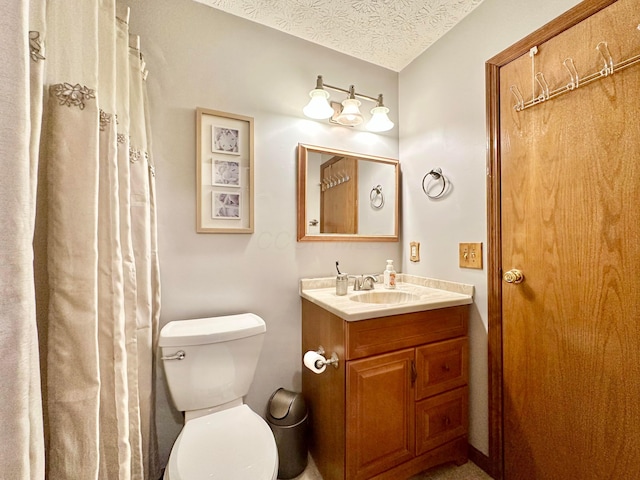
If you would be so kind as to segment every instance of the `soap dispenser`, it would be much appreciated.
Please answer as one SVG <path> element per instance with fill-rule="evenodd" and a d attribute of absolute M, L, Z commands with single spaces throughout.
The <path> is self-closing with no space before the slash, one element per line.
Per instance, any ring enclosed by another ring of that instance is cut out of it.
<path fill-rule="evenodd" d="M 396 272 L 393 266 L 393 260 L 387 260 L 387 264 L 384 273 L 384 287 L 388 289 L 396 289 Z"/>

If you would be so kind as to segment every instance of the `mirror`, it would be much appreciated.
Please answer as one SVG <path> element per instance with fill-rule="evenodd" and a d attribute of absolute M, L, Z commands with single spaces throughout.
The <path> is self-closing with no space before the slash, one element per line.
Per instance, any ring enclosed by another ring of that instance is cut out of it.
<path fill-rule="evenodd" d="M 298 144 L 298 241 L 398 241 L 399 193 L 399 163 L 396 159 L 360 154 L 323 147 Z"/>

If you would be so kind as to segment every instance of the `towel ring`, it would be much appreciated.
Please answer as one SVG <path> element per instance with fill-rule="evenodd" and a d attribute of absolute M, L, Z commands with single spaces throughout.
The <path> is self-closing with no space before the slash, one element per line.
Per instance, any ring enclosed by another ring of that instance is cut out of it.
<path fill-rule="evenodd" d="M 382 191 L 382 185 L 378 185 L 373 187 L 370 193 L 370 201 L 372 208 L 377 209 L 381 209 L 384 205 L 384 195 Z"/>
<path fill-rule="evenodd" d="M 426 196 L 430 198 L 435 199 L 440 198 L 445 192 L 447 183 L 445 177 L 442 173 L 441 168 L 437 167 L 430 171 L 423 177 L 422 182 L 422 188 Z M 439 192 L 435 194 L 430 194 L 430 187 L 437 182 L 442 181 L 442 186 Z M 425 181 L 427 177 L 431 177 L 426 185 L 425 186 Z"/>

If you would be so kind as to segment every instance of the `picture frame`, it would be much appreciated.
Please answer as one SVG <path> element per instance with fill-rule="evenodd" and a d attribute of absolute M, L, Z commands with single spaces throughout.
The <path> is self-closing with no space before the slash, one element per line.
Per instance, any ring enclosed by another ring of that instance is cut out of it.
<path fill-rule="evenodd" d="M 196 110 L 196 184 L 196 233 L 254 233 L 254 121 L 253 117 L 199 107 Z"/>

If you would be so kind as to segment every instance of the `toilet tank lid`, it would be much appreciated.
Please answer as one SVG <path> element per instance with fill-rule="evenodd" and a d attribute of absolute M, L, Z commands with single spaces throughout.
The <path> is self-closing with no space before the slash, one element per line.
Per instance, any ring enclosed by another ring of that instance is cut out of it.
<path fill-rule="evenodd" d="M 160 347 L 199 345 L 222 342 L 258 335 L 266 332 L 266 325 L 262 318 L 252 313 L 234 315 L 172 321 L 166 324 L 161 330 L 158 343 Z"/>

